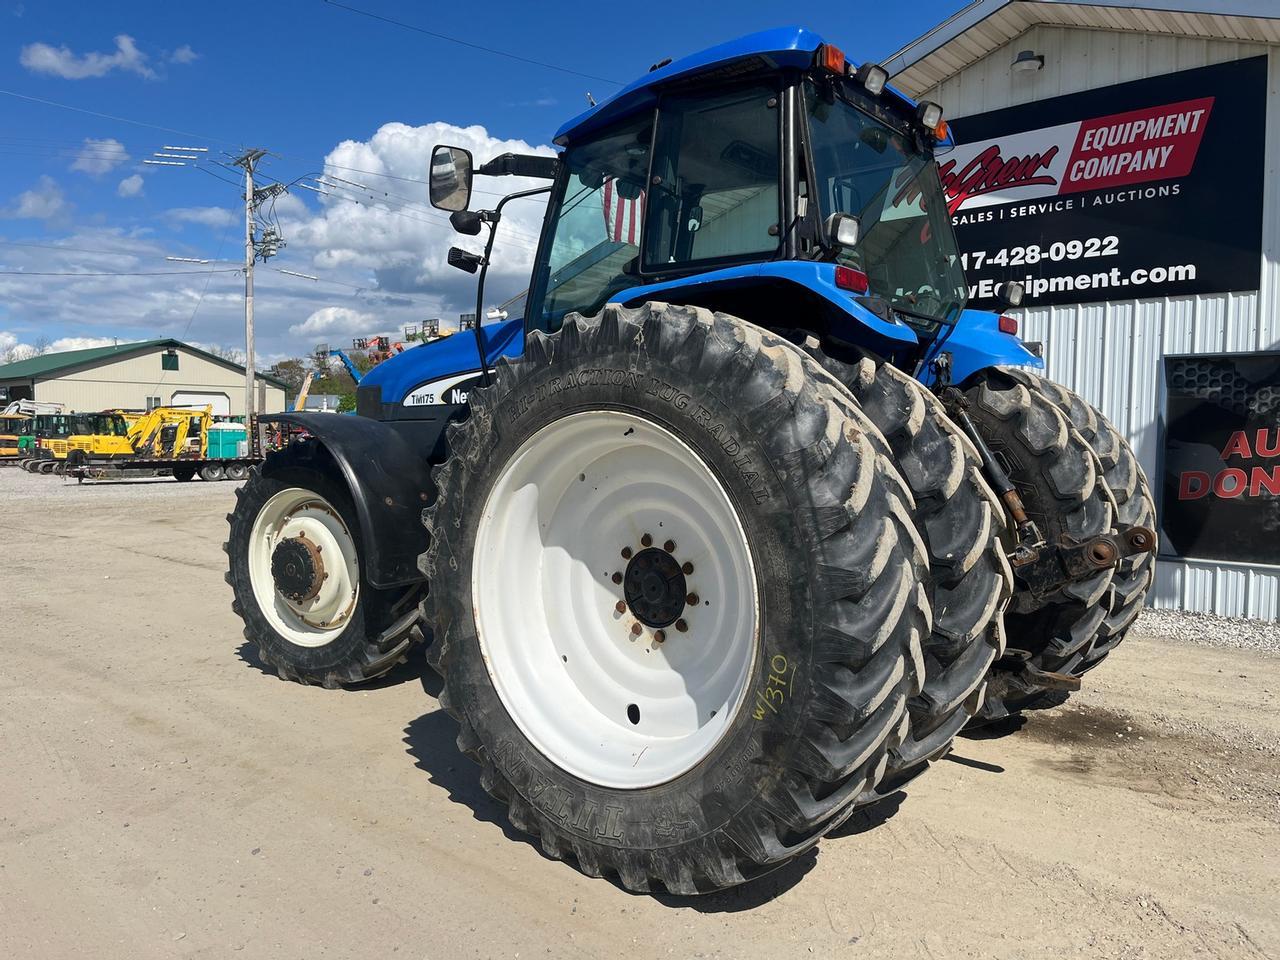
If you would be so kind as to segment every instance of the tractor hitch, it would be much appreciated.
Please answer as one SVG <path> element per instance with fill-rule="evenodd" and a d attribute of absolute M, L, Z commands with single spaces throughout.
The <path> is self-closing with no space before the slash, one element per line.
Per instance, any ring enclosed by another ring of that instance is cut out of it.
<path fill-rule="evenodd" d="M 1127 557 L 1155 550 L 1157 540 L 1153 530 L 1139 526 L 1123 526 L 1117 532 L 1102 534 L 1080 541 L 1064 535 L 1058 543 L 1020 544 L 1009 557 L 1015 575 L 1033 595 L 1046 595 L 1069 581 L 1084 579 L 1101 570 L 1114 566 Z"/>
<path fill-rule="evenodd" d="M 1071 692 L 1078 691 L 1081 687 L 1081 678 L 1067 674 L 1044 670 L 1036 666 L 1029 651 L 1018 649 L 1008 649 L 995 666 L 1006 672 L 1020 675 L 1035 688 L 1043 690 L 1059 690 Z"/>

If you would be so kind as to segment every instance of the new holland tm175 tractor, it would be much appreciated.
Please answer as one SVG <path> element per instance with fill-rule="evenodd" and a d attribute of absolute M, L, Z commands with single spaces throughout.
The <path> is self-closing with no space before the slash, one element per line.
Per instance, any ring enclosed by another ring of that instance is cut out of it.
<path fill-rule="evenodd" d="M 1084 400 L 1042 379 L 1011 318 L 966 309 L 966 283 L 933 155 L 951 142 L 940 106 L 902 97 L 875 63 L 856 66 L 811 31 L 788 27 L 752 35 L 654 68 L 556 133 L 557 156 L 504 155 L 475 166 L 467 150 L 438 146 L 428 168 L 431 199 L 463 235 L 487 234 L 483 254 L 453 248 L 449 262 L 479 276 L 478 317 L 495 233 L 506 204 L 545 195 L 547 206 L 523 315 L 407 351 L 375 367 L 358 386 L 358 416 L 278 415 L 310 434 L 255 469 L 230 517 L 229 578 L 247 638 L 282 677 L 329 686 L 356 684 L 385 672 L 420 642 L 443 681 L 440 703 L 459 723 L 458 746 L 482 766 L 481 782 L 548 854 L 634 889 L 697 893 L 743 883 L 808 849 L 858 808 L 898 788 L 943 754 L 966 723 L 1003 716 L 1080 682 L 1124 637 L 1153 578 L 1154 508 L 1146 481 L 1124 439 Z M 473 175 L 546 181 L 507 195 L 491 210 L 470 210 Z"/>

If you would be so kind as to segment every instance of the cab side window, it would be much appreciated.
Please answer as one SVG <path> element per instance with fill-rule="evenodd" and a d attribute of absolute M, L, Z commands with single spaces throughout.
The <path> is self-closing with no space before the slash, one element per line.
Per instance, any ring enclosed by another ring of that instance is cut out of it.
<path fill-rule="evenodd" d="M 647 222 L 643 266 L 646 271 L 659 271 L 671 265 L 771 254 L 779 248 L 780 194 L 780 167 L 778 90 L 769 84 L 752 84 L 724 93 L 667 96 L 660 106 L 653 170 L 648 189 Z"/>

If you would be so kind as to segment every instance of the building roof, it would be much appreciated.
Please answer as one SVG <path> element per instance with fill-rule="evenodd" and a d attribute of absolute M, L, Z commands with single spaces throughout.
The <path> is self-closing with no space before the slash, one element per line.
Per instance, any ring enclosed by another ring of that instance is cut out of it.
<path fill-rule="evenodd" d="M 918 96 L 1033 27 L 1043 24 L 1086 28 L 1280 44 L 1280 4 L 1275 0 L 1152 0 L 1132 2 L 1121 0 L 974 0 L 962 9 L 882 62 L 898 86 L 909 95 Z"/>
<path fill-rule="evenodd" d="M 201 349 L 171 338 L 166 338 L 40 355 L 0 366 L 0 382 L 35 379 L 50 379 L 63 372 L 124 358 L 158 349 L 179 348 L 243 374 L 245 369 L 243 365 L 235 363 Z M 282 388 L 287 386 L 283 380 L 260 372 L 256 376 Z"/>

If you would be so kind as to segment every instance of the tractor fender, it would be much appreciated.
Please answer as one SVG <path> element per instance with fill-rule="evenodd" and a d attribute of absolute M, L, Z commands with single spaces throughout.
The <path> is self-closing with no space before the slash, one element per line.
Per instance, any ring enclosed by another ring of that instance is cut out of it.
<path fill-rule="evenodd" d="M 958 384 L 968 382 L 976 373 L 994 366 L 1014 366 L 1043 371 L 1046 362 L 1028 349 L 1017 335 L 1002 333 L 998 327 L 999 315 L 988 311 L 965 310 L 949 335 L 937 344 L 937 350 L 950 352 L 952 358 L 951 381 Z M 932 377 L 931 373 L 926 376 L 926 386 Z"/>
<path fill-rule="evenodd" d="M 284 413 L 261 416 L 261 422 L 284 423 L 302 427 L 314 438 L 317 467 L 342 479 L 350 493 L 358 519 L 367 578 L 374 587 L 384 589 L 422 580 L 416 559 L 427 549 L 428 537 L 421 518 L 423 509 L 431 500 L 432 483 L 427 459 L 413 448 L 403 434 L 388 423 L 363 417 L 326 413 Z M 264 475 L 271 473 L 272 459 L 268 458 L 263 467 Z"/>
<path fill-rule="evenodd" d="M 859 295 L 835 285 L 835 263 L 808 261 L 772 261 L 731 267 L 625 289 L 613 296 L 612 301 L 635 307 L 648 300 L 699 306 L 725 311 L 762 326 L 770 326 L 780 316 L 797 316 L 797 292 L 823 312 L 826 327 L 824 332 L 838 340 L 866 347 L 885 356 L 917 347 L 919 339 L 910 327 L 893 319 L 883 319 L 859 301 Z M 769 323 L 759 323 L 756 314 L 769 319 Z M 779 302 L 770 301 L 771 292 L 777 295 Z"/>

